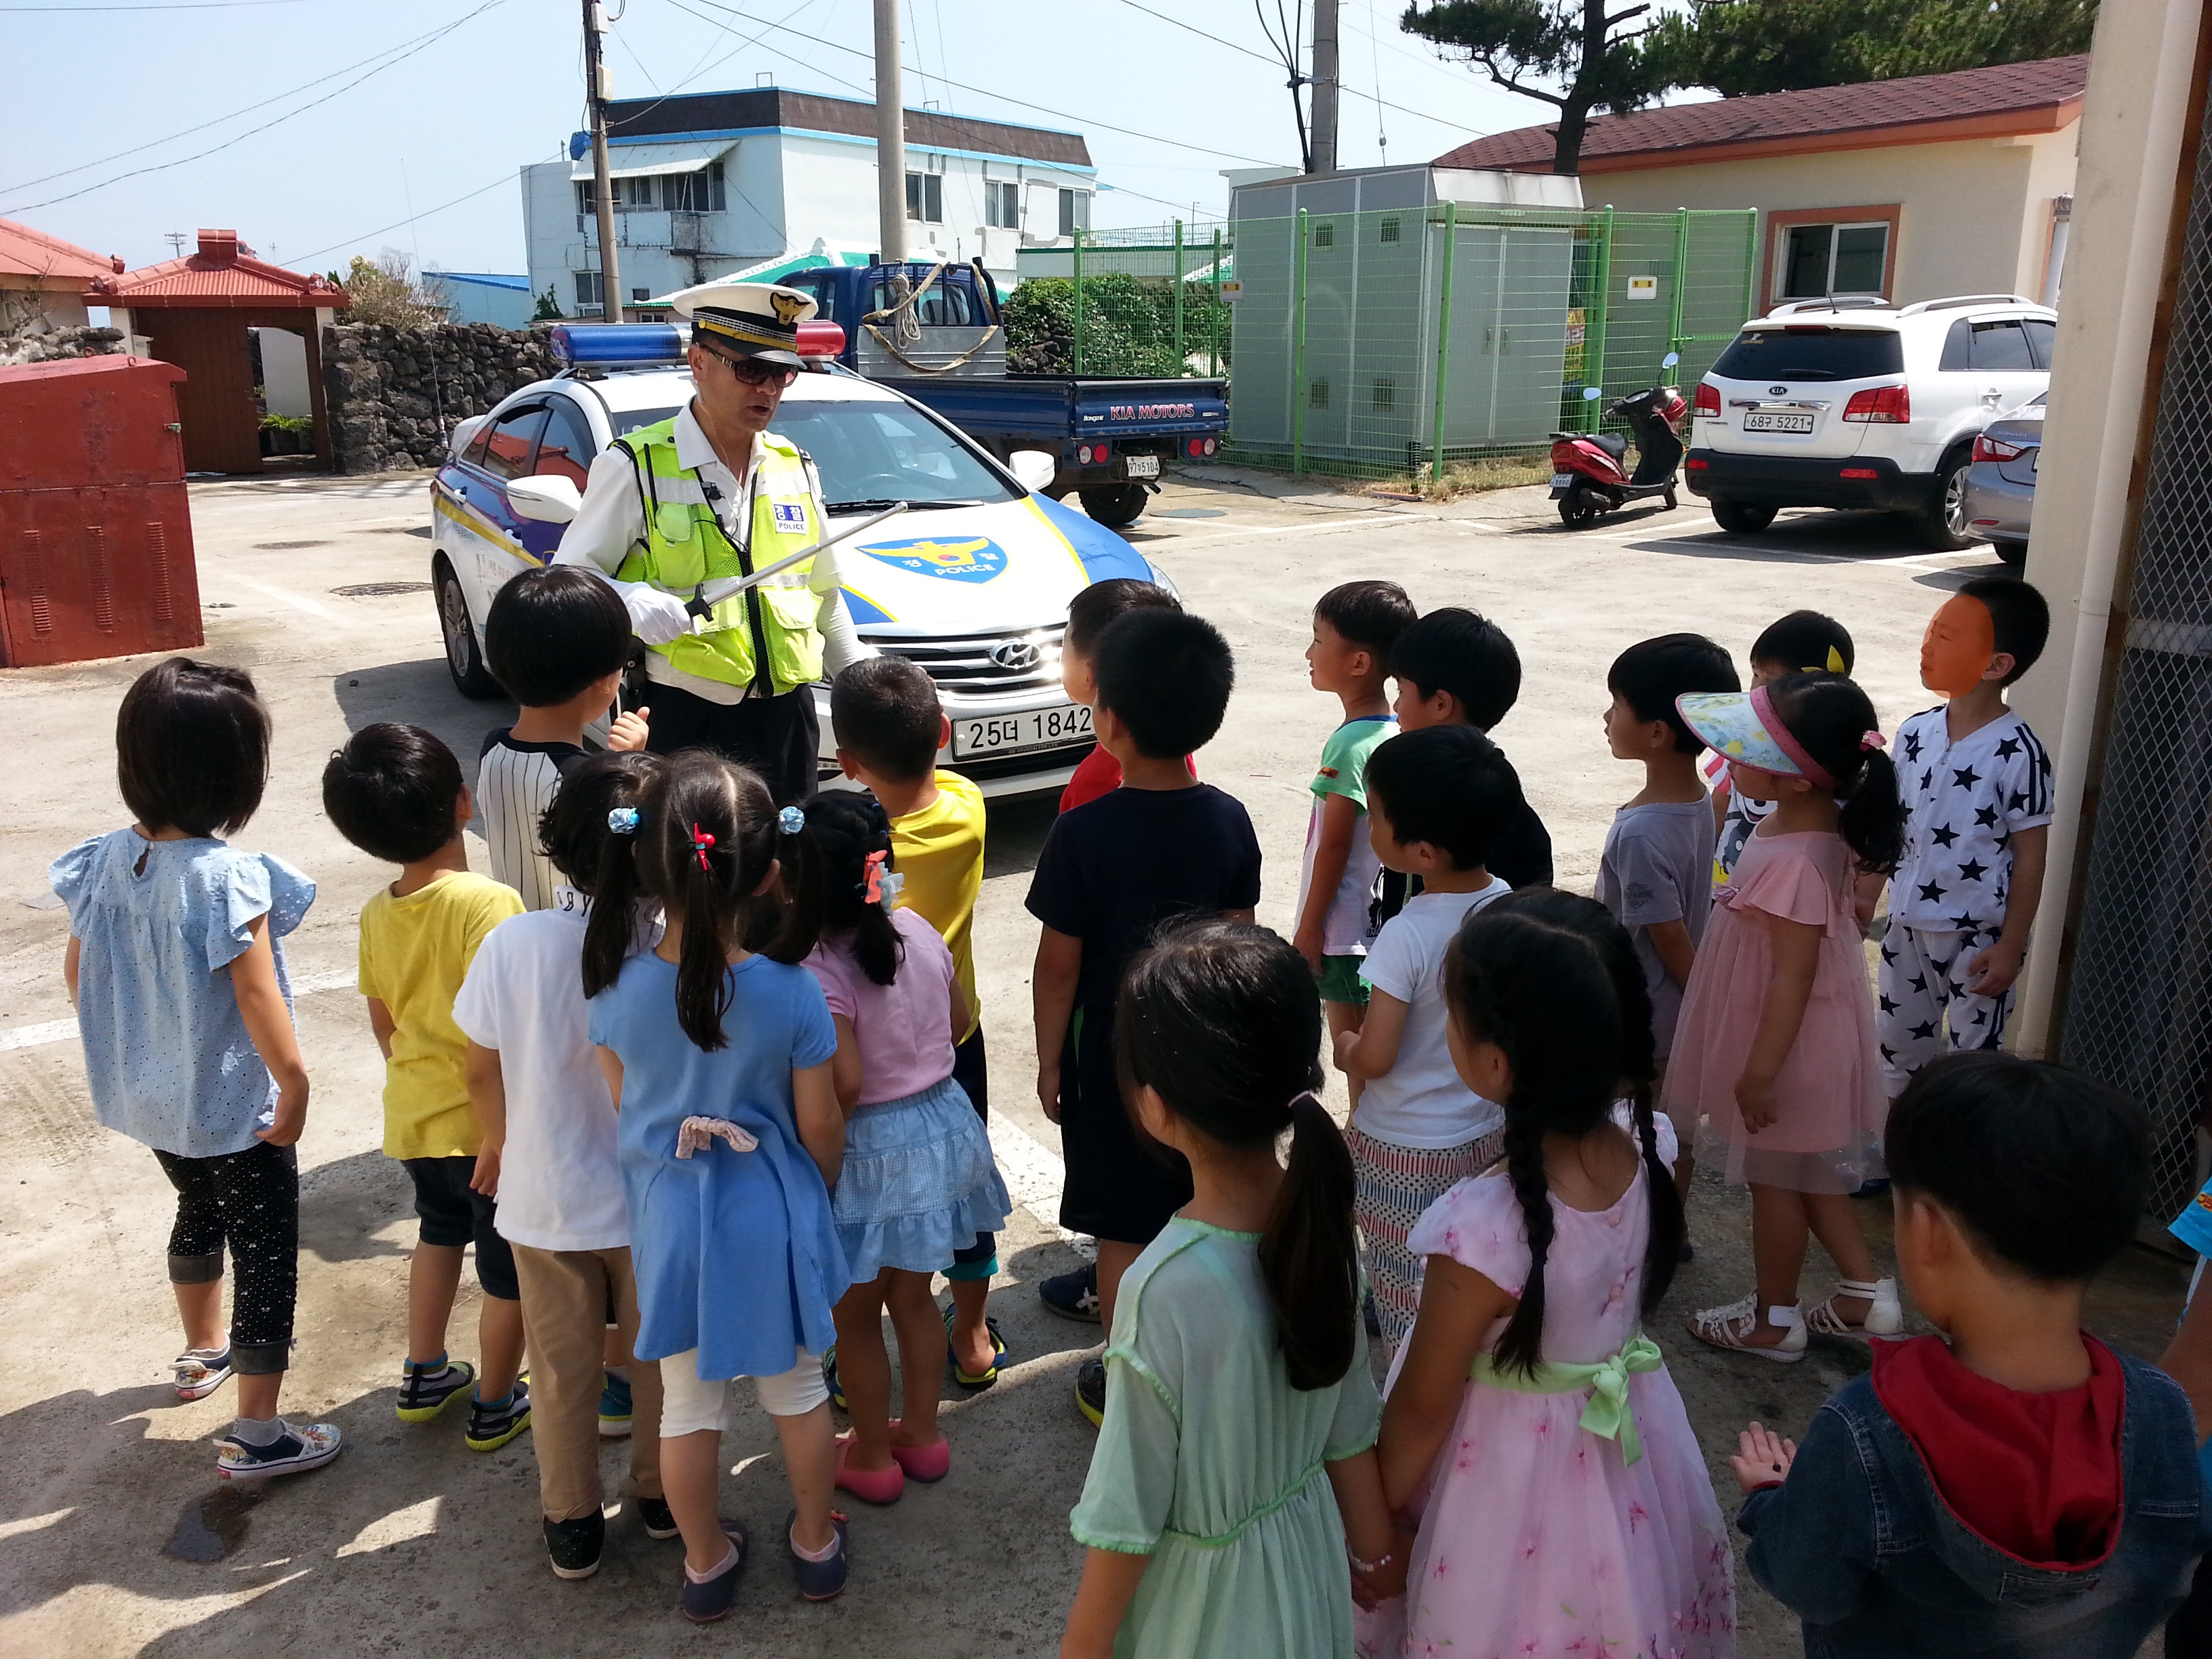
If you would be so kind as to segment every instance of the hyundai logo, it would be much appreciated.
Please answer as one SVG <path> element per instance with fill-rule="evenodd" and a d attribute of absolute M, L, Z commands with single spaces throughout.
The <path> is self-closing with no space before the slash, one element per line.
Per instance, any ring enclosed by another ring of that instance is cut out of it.
<path fill-rule="evenodd" d="M 1769 394 L 1775 396 L 1785 395 L 1790 388 L 1786 386 L 1777 385 L 1769 386 Z"/>
<path fill-rule="evenodd" d="M 1029 641 L 1010 641 L 993 647 L 989 653 L 989 660 L 999 668 L 1012 672 L 1022 672 L 1036 667 L 1042 659 L 1042 653 L 1039 646 Z"/>

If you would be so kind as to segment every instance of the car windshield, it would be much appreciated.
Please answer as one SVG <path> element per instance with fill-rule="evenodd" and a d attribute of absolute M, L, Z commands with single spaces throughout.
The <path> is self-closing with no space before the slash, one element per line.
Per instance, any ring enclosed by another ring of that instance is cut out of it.
<path fill-rule="evenodd" d="M 921 507 L 1007 501 L 1014 493 L 1000 477 L 927 417 L 902 403 L 872 400 L 786 400 L 770 428 L 807 452 L 819 470 L 824 503 L 830 511 L 882 507 L 902 501 Z"/>
<path fill-rule="evenodd" d="M 1823 381 L 1861 380 L 1903 372 L 1900 335 L 1893 331 L 1793 325 L 1745 330 L 1723 353 L 1710 372 L 1719 377 L 1738 380 Z"/>
<path fill-rule="evenodd" d="M 652 408 L 610 411 L 614 437 L 625 436 L 672 417 L 678 411 L 679 405 L 663 408 Z"/>

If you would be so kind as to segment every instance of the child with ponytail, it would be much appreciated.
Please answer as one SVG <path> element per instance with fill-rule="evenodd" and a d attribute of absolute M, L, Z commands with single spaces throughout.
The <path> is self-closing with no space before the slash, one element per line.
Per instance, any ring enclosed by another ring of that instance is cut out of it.
<path fill-rule="evenodd" d="M 833 1339 L 832 1304 L 850 1282 L 830 1210 L 844 1136 L 831 1072 L 837 1036 L 818 983 L 798 963 L 814 942 L 780 901 L 782 858 L 808 863 L 799 808 L 778 810 L 760 776 L 708 751 L 692 750 L 672 755 L 614 827 L 634 834 L 636 887 L 665 908 L 665 932 L 654 949 L 627 956 L 633 895 L 618 878 L 602 884 L 587 922 L 584 968 L 592 1039 L 614 1098 L 640 1309 L 635 1351 L 641 1364 L 658 1361 L 662 1385 L 661 1462 L 665 1498 L 686 1547 L 680 1609 L 696 1623 L 720 1619 L 731 1611 L 748 1543 L 742 1528 L 718 1516 L 717 1486 L 730 1379 L 748 1376 L 776 1426 L 795 1507 L 783 1541 L 802 1595 L 824 1601 L 843 1589 L 847 1574 L 846 1523 L 830 1507 L 837 1447 L 819 1357 Z"/>
<path fill-rule="evenodd" d="M 1188 1158 L 1194 1195 L 1133 1262 L 1121 1282 L 1106 1359 L 1111 1373 L 1101 1434 L 1071 1529 L 1089 1554 L 1060 1649 L 1061 1659 L 1139 1654 L 1149 1659 L 1349 1659 L 1355 1574 L 1364 1599 L 1401 1593 L 1405 1581 L 1372 1455 L 1377 1407 L 1359 1318 L 1352 1162 L 1339 1131 L 1317 1099 L 1322 1015 L 1313 974 L 1287 941 L 1249 924 L 1187 923 L 1133 960 L 1121 984 L 1115 1021 L 1118 1068 L 1130 1112 L 1145 1133 Z M 1287 1170 L 1275 1151 L 1285 1129 L 1291 1131 Z"/>
<path fill-rule="evenodd" d="M 1627 932 L 1595 901 L 1547 889 L 1510 894 L 1467 920 L 1444 963 L 1451 1059 L 1468 1089 L 1505 1105 L 1505 1158 L 1483 1175 L 1461 1181 L 1425 1213 L 1408 1242 L 1425 1264 L 1417 1320 L 1391 1379 L 1379 1450 L 1386 1498 L 1395 1510 L 1419 1516 L 1406 1571 L 1419 1593 L 1377 1606 L 1360 1621 L 1360 1654 L 1632 1653 L 1723 1659 L 1735 1651 L 1730 1547 L 1699 1449 L 1659 1350 L 1640 1329 L 1669 1286 L 1682 1234 L 1670 1126 L 1653 1117 L 1650 1008 L 1643 971 Z"/>
<path fill-rule="evenodd" d="M 1790 673 L 1745 693 L 1683 696 L 1677 707 L 1695 733 L 1729 760 L 1730 787 L 1744 799 L 1774 803 L 1747 841 L 1729 881 L 1714 890 L 1715 910 L 1685 994 L 1664 1103 L 1676 1123 L 1705 1125 L 1700 1161 L 1724 1158 L 1728 1180 L 1752 1188 L 1755 1288 L 1735 1302 L 1697 1311 L 1688 1322 L 1692 1334 L 1712 1346 L 1792 1364 L 1805 1354 L 1808 1333 L 1853 1338 L 1897 1334 L 1903 1326 L 1896 1280 L 1879 1275 L 1850 1200 L 1865 1181 L 1883 1175 L 1878 1146 L 1886 1108 L 1870 992 L 1853 900 L 1858 877 L 1893 872 L 1902 852 L 1904 822 L 1895 775 L 1866 693 L 1845 676 L 1818 671 Z M 1797 1290 L 1810 1236 L 1816 1236 L 1843 1276 L 1833 1294 L 1807 1312 Z"/>
<path fill-rule="evenodd" d="M 938 1395 L 946 1363 L 949 1312 L 941 1317 L 931 1291 L 934 1273 L 978 1236 L 1002 1229 L 1011 1206 L 983 1125 L 955 1075 L 955 1046 L 972 1023 L 950 948 L 919 912 L 896 908 L 900 883 L 891 866 L 890 819 L 872 796 L 835 791 L 806 801 L 802 839 L 812 848 L 795 893 L 795 910 L 820 940 L 805 962 L 823 989 L 837 1036 L 830 1074 L 846 1125 L 842 1167 L 833 1198 L 833 1216 L 852 1284 L 834 1310 L 839 1339 L 824 1377 L 854 1426 L 839 1444 L 836 1485 L 876 1505 L 897 1501 L 908 1478 L 934 1483 L 950 1470 L 950 1445 L 937 1428 Z M 887 1306 L 899 1345 L 902 1414 L 890 1417 L 890 1364 L 881 1328 Z"/>

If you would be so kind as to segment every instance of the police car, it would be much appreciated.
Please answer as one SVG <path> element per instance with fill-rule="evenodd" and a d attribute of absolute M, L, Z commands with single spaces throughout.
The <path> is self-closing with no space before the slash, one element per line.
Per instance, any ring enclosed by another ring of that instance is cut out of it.
<path fill-rule="evenodd" d="M 909 657 L 931 675 L 953 728 L 941 761 L 995 795 L 1060 788 L 1092 744 L 1091 710 L 1069 702 L 1060 684 L 1060 653 L 1070 598 L 1092 582 L 1126 576 L 1172 586 L 1160 571 L 1119 536 L 1038 492 L 1050 481 L 1051 457 L 1016 455 L 1010 471 L 927 408 L 829 363 L 842 340 L 836 324 L 803 324 L 800 350 L 813 366 L 787 389 L 772 428 L 810 453 L 818 468 L 830 526 L 903 502 L 908 510 L 836 547 L 844 597 L 860 636 L 878 650 Z M 472 699 L 502 696 L 484 665 L 481 629 L 495 592 L 516 573 L 551 561 L 595 458 L 614 439 L 671 417 L 693 394 L 678 330 L 665 325 L 562 325 L 549 331 L 561 373 L 516 392 L 485 415 L 459 422 L 433 484 L 433 586 L 453 684 Z M 826 685 L 818 686 L 823 778 L 837 776 Z"/>

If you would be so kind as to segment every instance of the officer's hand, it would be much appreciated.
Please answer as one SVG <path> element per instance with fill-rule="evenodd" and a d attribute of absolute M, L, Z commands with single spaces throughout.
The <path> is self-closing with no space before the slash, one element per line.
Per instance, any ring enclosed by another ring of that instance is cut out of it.
<path fill-rule="evenodd" d="M 639 640 L 648 645 L 665 645 L 691 632 L 693 619 L 683 599 L 641 584 L 629 587 L 623 596 L 631 617 L 633 629 Z"/>

